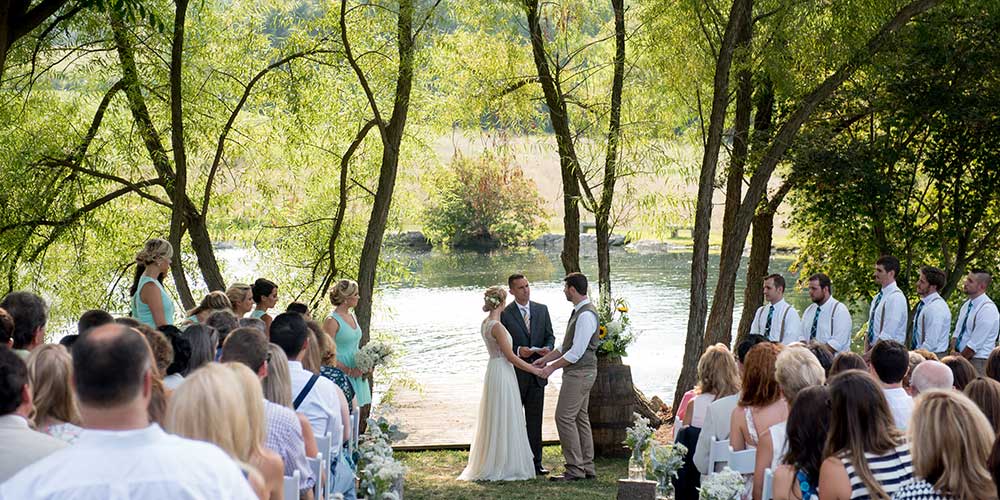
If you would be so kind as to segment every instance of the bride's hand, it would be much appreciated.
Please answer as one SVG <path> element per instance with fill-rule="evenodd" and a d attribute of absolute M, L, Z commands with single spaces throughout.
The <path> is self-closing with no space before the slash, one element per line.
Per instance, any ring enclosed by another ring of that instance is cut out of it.
<path fill-rule="evenodd" d="M 533 367 L 532 373 L 536 376 L 538 377 L 547 378 L 547 374 L 545 374 L 545 369 L 540 368 L 536 367 Z"/>
<path fill-rule="evenodd" d="M 537 368 L 543 368 L 546 366 L 546 362 L 541 358 L 532 363 L 533 366 Z"/>

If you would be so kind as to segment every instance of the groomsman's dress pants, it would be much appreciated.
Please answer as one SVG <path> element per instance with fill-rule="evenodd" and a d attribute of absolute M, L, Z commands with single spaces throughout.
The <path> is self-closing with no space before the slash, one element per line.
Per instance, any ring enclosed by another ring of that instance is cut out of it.
<path fill-rule="evenodd" d="M 527 436 L 532 451 L 534 464 L 536 470 L 542 467 L 542 424 L 545 393 L 545 388 L 538 383 L 535 376 L 521 370 L 515 370 L 519 387 L 521 401 L 524 408 Z"/>
<path fill-rule="evenodd" d="M 590 392 L 596 378 L 596 367 L 564 370 L 562 377 L 562 382 L 555 415 L 557 430 L 565 461 L 565 475 L 575 477 L 583 477 L 596 474 L 594 463 L 594 448 L 588 409 Z"/>

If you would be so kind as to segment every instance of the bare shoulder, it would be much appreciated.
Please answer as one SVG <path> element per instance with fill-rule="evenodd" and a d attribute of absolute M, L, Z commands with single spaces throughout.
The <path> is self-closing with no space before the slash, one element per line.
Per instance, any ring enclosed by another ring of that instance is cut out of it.
<path fill-rule="evenodd" d="M 793 493 L 795 471 L 791 465 L 781 465 L 774 471 L 773 490 L 775 500 L 780 500 L 796 498 L 799 497 Z"/>

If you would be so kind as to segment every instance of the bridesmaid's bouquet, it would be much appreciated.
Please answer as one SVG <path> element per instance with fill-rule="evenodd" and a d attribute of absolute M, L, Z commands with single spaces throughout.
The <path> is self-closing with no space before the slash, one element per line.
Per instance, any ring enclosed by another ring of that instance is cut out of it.
<path fill-rule="evenodd" d="M 382 365 L 389 361 L 393 356 L 394 352 L 391 346 L 385 343 L 378 341 L 371 341 L 361 348 L 355 356 L 355 366 L 364 373 L 371 373 L 376 366 Z"/>

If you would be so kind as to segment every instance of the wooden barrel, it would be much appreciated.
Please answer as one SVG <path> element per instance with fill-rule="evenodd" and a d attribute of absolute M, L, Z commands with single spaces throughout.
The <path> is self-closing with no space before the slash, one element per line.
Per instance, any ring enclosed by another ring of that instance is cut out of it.
<path fill-rule="evenodd" d="M 598 368 L 596 380 L 591 390 L 588 410 L 592 430 L 595 453 L 596 457 L 629 457 L 629 451 L 623 444 L 626 437 L 625 429 L 632 426 L 635 400 L 630 366 L 622 364 L 620 356 L 599 356 L 598 361 Z"/>

